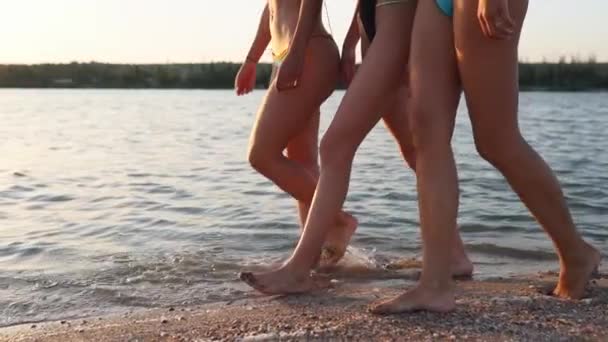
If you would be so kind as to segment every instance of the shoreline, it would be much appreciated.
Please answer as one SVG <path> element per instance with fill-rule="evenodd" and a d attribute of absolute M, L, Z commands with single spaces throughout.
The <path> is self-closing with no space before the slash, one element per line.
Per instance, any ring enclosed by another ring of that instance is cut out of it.
<path fill-rule="evenodd" d="M 591 282 L 589 298 L 578 301 L 562 300 L 543 294 L 557 280 L 554 273 L 458 282 L 457 297 L 457 308 L 453 313 L 443 314 L 423 312 L 390 316 L 373 316 L 366 309 L 369 303 L 399 294 L 404 287 L 403 280 L 360 282 L 351 279 L 338 283 L 331 289 L 313 294 L 287 297 L 254 295 L 250 298 L 191 307 L 177 307 L 166 309 L 145 309 L 118 315 L 82 318 L 73 320 L 17 325 L 0 329 L 0 339 L 10 341 L 199 341 L 228 340 L 261 341 L 288 340 L 388 340 L 411 341 L 442 340 L 531 340 L 536 341 L 559 340 L 586 340 L 597 341 L 608 340 L 608 274 L 605 269 L 600 278 Z M 406 281 L 406 286 L 412 285 L 412 281 Z"/>

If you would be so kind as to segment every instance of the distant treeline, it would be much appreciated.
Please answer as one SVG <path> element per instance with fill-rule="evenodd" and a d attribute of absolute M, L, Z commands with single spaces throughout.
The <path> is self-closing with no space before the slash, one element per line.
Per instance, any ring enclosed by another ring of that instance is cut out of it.
<path fill-rule="evenodd" d="M 0 88 L 173 88 L 196 89 L 229 89 L 234 87 L 234 78 L 241 65 L 234 63 L 174 64 L 144 65 L 109 64 L 99 63 L 71 63 L 69 64 L 7 65 L 0 65 Z M 585 62 L 578 61 L 553 63 L 520 63 L 520 86 L 524 90 L 572 91 L 595 90 L 608 90 L 608 63 L 599 63 L 592 60 Z M 259 64 L 257 71 L 257 84 L 259 88 L 266 87 L 270 79 L 271 64 Z"/>
<path fill-rule="evenodd" d="M 240 67 L 237 63 L 181 64 L 141 65 L 90 63 L 71 63 L 65 64 L 9 65 L 0 65 L 0 87 L 37 88 L 160 88 L 188 88 L 221 89 L 234 88 L 234 78 Z M 269 82 L 271 68 L 270 64 L 259 64 L 257 71 L 257 81 L 260 88 Z"/>

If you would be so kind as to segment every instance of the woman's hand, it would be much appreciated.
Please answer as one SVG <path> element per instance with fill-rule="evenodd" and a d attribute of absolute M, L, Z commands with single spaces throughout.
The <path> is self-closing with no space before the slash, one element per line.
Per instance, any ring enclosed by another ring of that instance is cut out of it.
<path fill-rule="evenodd" d="M 244 95 L 250 93 L 254 89 L 256 81 L 256 75 L 257 63 L 250 60 L 246 60 L 242 65 L 235 79 L 235 89 L 238 96 Z"/>
<path fill-rule="evenodd" d="M 498 39 L 500 40 L 509 39 L 513 36 L 514 30 L 514 23 L 510 15 L 509 8 L 509 0 L 479 0 L 477 17 L 480 23 L 481 29 L 486 37 L 493 39 Z"/>
<path fill-rule="evenodd" d="M 296 88 L 300 79 L 302 72 L 305 58 L 305 54 L 297 50 L 290 50 L 281 64 L 278 71 L 276 82 L 276 86 L 278 91 L 288 90 Z"/>

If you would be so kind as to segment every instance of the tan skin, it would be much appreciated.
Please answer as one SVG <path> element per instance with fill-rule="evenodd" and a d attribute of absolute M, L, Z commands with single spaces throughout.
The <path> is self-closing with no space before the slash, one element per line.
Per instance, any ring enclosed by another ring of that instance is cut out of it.
<path fill-rule="evenodd" d="M 349 174 L 355 152 L 362 140 L 381 118 L 398 143 L 404 158 L 411 168 L 415 168 L 415 154 L 412 148 L 412 137 L 409 129 L 407 111 L 407 74 L 404 61 L 408 59 L 409 44 L 402 45 L 394 54 L 385 54 L 380 51 L 391 51 L 393 45 L 391 39 L 400 39 L 408 43 L 403 37 L 410 37 L 411 29 L 415 12 L 415 3 L 393 5 L 396 11 L 383 7 L 378 9 L 377 16 L 378 23 L 377 36 L 371 48 L 355 17 L 345 41 L 342 60 L 342 70 L 344 79 L 349 83 L 353 81 L 336 116 L 323 140 L 321 154 L 323 168 L 321 174 L 321 178 L 304 233 L 294 253 L 288 262 L 274 271 L 262 273 L 243 273 L 240 278 L 259 291 L 269 294 L 301 293 L 316 289 L 328 284 L 310 277 L 310 271 L 314 264 L 314 260 L 326 233 L 324 227 L 333 210 L 340 210 L 347 192 Z M 453 230 L 454 240 L 452 272 L 455 276 L 470 276 L 473 270 L 473 266 L 467 256 L 457 231 Z M 363 33 L 362 49 L 365 60 L 358 75 L 355 77 L 354 68 L 355 48 L 359 39 L 360 32 Z M 387 78 L 376 72 L 379 66 L 390 66 L 401 69 L 401 77 Z M 388 104 L 382 105 L 386 98 L 386 94 L 390 94 Z M 362 98 L 371 102 L 360 103 Z M 361 97 L 360 92 L 364 92 L 367 96 Z"/>
<path fill-rule="evenodd" d="M 377 34 L 341 103 L 337 113 L 321 143 L 320 151 L 321 161 L 321 172 L 317 188 L 303 234 L 292 256 L 284 265 L 273 271 L 262 273 L 243 273 L 240 278 L 259 291 L 268 294 L 282 294 L 307 292 L 327 284 L 312 279 L 310 272 L 315 265 L 315 256 L 320 252 L 327 233 L 326 228 L 341 209 L 348 189 L 351 167 L 356 150 L 365 137 L 382 117 L 381 111 L 387 94 L 394 92 L 402 83 L 407 68 L 404 62 L 409 54 L 409 39 L 415 12 L 415 3 L 409 2 L 379 7 L 377 11 Z M 378 72 L 382 67 L 393 72 Z M 403 44 L 394 44 L 399 40 Z"/>
<path fill-rule="evenodd" d="M 403 81 L 396 90 L 392 91 L 388 97 L 387 104 L 381 111 L 382 115 L 382 119 L 387 129 L 393 136 L 399 146 L 402 155 L 407 164 L 415 171 L 415 151 L 413 145 L 413 139 L 408 120 L 409 98 L 409 93 L 407 81 L 408 76 L 406 71 L 403 77 Z M 355 60 L 356 56 L 355 51 L 359 38 L 361 42 L 361 56 L 365 59 L 370 43 L 362 23 L 358 14 L 358 6 L 343 46 L 341 66 L 343 78 L 349 85 L 355 74 Z M 467 255 L 462 241 L 457 228 L 455 229 L 455 244 L 452 250 L 452 274 L 456 277 L 470 277 L 473 272 L 473 265 Z"/>
<path fill-rule="evenodd" d="M 254 168 L 296 199 L 298 203 L 301 226 L 305 221 L 318 179 L 318 137 L 320 105 L 332 94 L 339 76 L 339 53 L 334 41 L 330 39 L 322 24 L 320 8 L 316 9 L 307 4 L 307 0 L 293 1 L 269 0 L 264 9 L 257 34 L 248 55 L 235 80 L 235 87 L 238 95 L 243 95 L 252 91 L 255 85 L 256 65 L 268 44 L 277 54 L 289 48 L 289 52 L 278 71 L 258 111 L 250 139 L 249 160 Z M 327 262 L 334 263 L 343 255 L 357 224 L 356 220 L 347 213 L 339 212 L 333 218 L 325 244 L 328 255 Z M 310 17 L 314 25 L 301 25 L 299 19 L 300 12 Z M 295 64 L 296 74 L 300 73 L 296 87 L 289 81 L 294 69 Z M 295 41 L 299 42 L 297 52 L 290 49 Z M 283 82 L 285 86 L 280 85 L 281 79 L 288 80 Z"/>
<path fill-rule="evenodd" d="M 422 310 L 445 312 L 455 309 L 454 290 L 449 263 L 454 236 L 445 232 L 455 226 L 458 206 L 458 181 L 450 143 L 458 101 L 463 87 L 471 113 L 476 143 L 481 155 L 500 170 L 555 243 L 560 258 L 561 272 L 555 295 L 565 298 L 580 298 L 591 275 L 601 261 L 599 253 L 584 241 L 576 231 L 557 181 L 548 166 L 521 136 L 517 123 L 517 45 L 527 6 L 526 0 L 456 0 L 454 20 L 443 15 L 432 1 L 421 1 L 417 10 L 410 61 L 413 101 L 411 117 L 414 137 L 424 255 L 423 275 L 417 287 L 396 298 L 372 307 L 373 312 L 383 314 Z M 323 228 L 340 209 L 345 198 L 353 152 L 380 117 L 372 115 L 380 110 L 382 95 L 396 87 L 404 70 L 401 62 L 408 54 L 407 28 L 403 23 L 415 20 L 407 8 L 394 6 L 390 11 L 378 10 L 378 34 L 360 70 L 355 77 L 321 145 L 321 176 L 303 236 L 289 262 L 273 272 L 245 276 L 244 280 L 260 291 L 271 294 L 281 293 L 306 292 L 316 288 L 309 271 L 314 263 L 313 254 L 321 248 L 325 232 Z M 383 77 L 379 77 L 378 68 L 384 68 Z"/>
<path fill-rule="evenodd" d="M 418 186 L 423 240 L 425 248 L 422 278 L 416 287 L 395 298 L 373 306 L 372 311 L 381 315 L 419 310 L 449 311 L 455 308 L 453 281 L 449 275 L 450 254 L 443 251 L 453 243 L 452 236 L 444 232 L 455 223 L 458 207 L 457 176 L 450 142 L 460 91 L 464 90 L 470 114 L 475 142 L 480 155 L 500 171 L 552 240 L 559 256 L 561 270 L 554 296 L 576 300 L 584 295 L 585 287 L 600 261 L 600 255 L 597 250 L 585 242 L 577 232 L 557 179 L 547 164 L 523 138 L 518 126 L 518 43 L 528 4 L 527 0 L 455 0 L 453 18 L 444 17 L 432 2 L 420 2 L 414 28 L 411 81 L 413 97 L 412 124 L 417 155 Z M 433 34 L 434 40 L 426 39 Z"/>

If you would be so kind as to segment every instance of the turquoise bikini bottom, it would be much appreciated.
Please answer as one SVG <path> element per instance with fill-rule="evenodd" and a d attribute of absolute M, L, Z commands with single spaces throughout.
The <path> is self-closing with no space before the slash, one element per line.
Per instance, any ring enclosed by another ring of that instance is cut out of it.
<path fill-rule="evenodd" d="M 437 5 L 444 14 L 451 17 L 453 14 L 453 0 L 436 0 L 436 3 Z"/>

